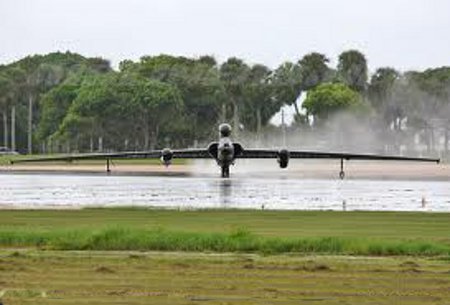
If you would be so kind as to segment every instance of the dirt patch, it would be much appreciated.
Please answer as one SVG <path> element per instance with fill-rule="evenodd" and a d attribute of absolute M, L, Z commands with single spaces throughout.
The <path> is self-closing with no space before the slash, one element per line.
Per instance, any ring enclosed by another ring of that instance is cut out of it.
<path fill-rule="evenodd" d="M 322 263 L 311 262 L 307 262 L 304 264 L 299 266 L 277 265 L 255 265 L 251 263 L 245 264 L 241 267 L 244 269 L 248 269 L 269 270 L 281 270 L 304 271 L 312 272 L 321 271 L 332 271 L 331 267 L 327 265 Z"/>
<path fill-rule="evenodd" d="M 100 266 L 95 269 L 95 272 L 109 274 L 117 273 L 114 270 L 105 266 Z"/>
<path fill-rule="evenodd" d="M 16 251 L 12 252 L 12 253 L 8 255 L 8 257 L 15 258 L 25 258 L 26 256 L 26 255 L 20 252 Z"/>
<path fill-rule="evenodd" d="M 399 265 L 400 267 L 409 268 L 418 268 L 421 266 L 415 262 L 411 261 L 406 261 L 404 262 Z"/>
<path fill-rule="evenodd" d="M 329 266 L 323 263 L 319 263 L 311 260 L 308 260 L 304 265 L 299 267 L 300 270 L 309 271 L 309 272 L 322 271 L 330 271 L 331 269 Z"/>
<path fill-rule="evenodd" d="M 185 263 L 174 263 L 172 266 L 176 268 L 182 269 L 186 269 L 190 267 L 190 265 Z"/>
<path fill-rule="evenodd" d="M 403 270 L 402 271 L 402 272 L 407 273 L 423 273 L 424 271 L 417 268 L 408 268 Z"/>
<path fill-rule="evenodd" d="M 146 257 L 143 255 L 131 254 L 127 257 L 130 259 L 142 259 Z"/>

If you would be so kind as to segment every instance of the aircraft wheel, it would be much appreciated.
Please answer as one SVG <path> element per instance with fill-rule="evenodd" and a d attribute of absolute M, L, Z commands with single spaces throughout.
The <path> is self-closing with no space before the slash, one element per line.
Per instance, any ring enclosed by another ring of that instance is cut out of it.
<path fill-rule="evenodd" d="M 345 172 L 344 171 L 340 171 L 339 174 L 340 179 L 343 180 L 345 177 Z"/>
<path fill-rule="evenodd" d="M 230 174 L 229 167 L 222 167 L 222 178 L 229 178 Z"/>

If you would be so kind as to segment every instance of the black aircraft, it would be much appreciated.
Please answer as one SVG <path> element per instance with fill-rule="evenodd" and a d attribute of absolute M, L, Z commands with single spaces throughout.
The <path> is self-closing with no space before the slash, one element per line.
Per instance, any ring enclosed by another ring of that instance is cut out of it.
<path fill-rule="evenodd" d="M 370 154 L 360 154 L 333 152 L 301 151 L 289 151 L 286 149 L 275 150 L 271 149 L 246 149 L 242 145 L 231 140 L 231 125 L 222 123 L 219 127 L 219 140 L 210 144 L 207 148 L 199 149 L 189 149 L 173 150 L 166 148 L 162 150 L 108 153 L 99 153 L 81 154 L 44 158 L 26 159 L 14 161 L 10 163 L 33 162 L 56 161 L 66 161 L 96 159 L 106 159 L 106 170 L 110 173 L 110 160 L 120 158 L 160 158 L 162 163 L 166 166 L 170 165 L 173 158 L 204 159 L 215 159 L 221 170 L 221 176 L 227 179 L 230 175 L 230 165 L 234 165 L 235 159 L 265 159 L 272 158 L 277 159 L 280 168 L 287 168 L 290 158 L 299 159 L 340 159 L 341 169 L 339 175 L 342 180 L 345 175 L 343 165 L 344 160 L 386 160 L 409 161 L 434 162 L 439 163 L 440 159 L 380 155 Z"/>

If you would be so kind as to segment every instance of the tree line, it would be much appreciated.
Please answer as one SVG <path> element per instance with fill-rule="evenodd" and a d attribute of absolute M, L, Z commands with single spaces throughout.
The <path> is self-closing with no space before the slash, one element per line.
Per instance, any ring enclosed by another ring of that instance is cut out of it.
<path fill-rule="evenodd" d="M 450 67 L 435 68 L 422 71 L 409 71 L 402 73 L 390 67 L 378 68 L 370 77 L 365 55 L 355 49 L 339 54 L 337 67 L 331 67 L 326 55 L 315 52 L 307 54 L 295 62 L 285 62 L 273 69 L 261 64 L 249 64 L 235 56 L 219 64 L 213 56 L 202 56 L 194 58 L 167 55 L 145 56 L 136 61 L 126 60 L 121 62 L 117 70 L 112 69 L 109 61 L 102 58 L 89 58 L 70 52 L 29 56 L 7 65 L 0 65 L 0 136 L 3 141 L 2 145 L 24 153 L 78 152 L 151 149 L 166 147 L 187 147 L 206 142 L 215 136 L 218 122 L 230 121 L 236 130 L 243 129 L 247 132 L 258 133 L 271 128 L 270 119 L 285 105 L 293 105 L 295 109 L 295 121 L 291 129 L 295 132 L 312 132 L 320 128 L 326 128 L 334 115 L 343 111 L 351 113 L 375 126 L 377 130 L 395 136 L 397 140 L 399 135 L 420 136 L 422 142 L 429 144 L 437 124 L 443 130 L 445 151 L 447 151 L 450 110 Z M 300 110 L 298 106 L 298 99 L 305 92 L 307 97 Z"/>

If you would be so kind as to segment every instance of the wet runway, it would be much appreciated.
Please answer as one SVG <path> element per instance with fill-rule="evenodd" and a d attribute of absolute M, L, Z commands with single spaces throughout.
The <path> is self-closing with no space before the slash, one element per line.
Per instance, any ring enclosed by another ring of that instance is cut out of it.
<path fill-rule="evenodd" d="M 301 179 L 279 175 L 272 175 L 265 177 L 254 177 L 243 174 L 234 175 L 232 179 L 222 179 L 215 176 L 172 177 L 166 176 L 134 176 L 94 174 L 25 174 L 9 173 L 0 175 L 0 208 L 75 208 L 93 206 L 138 206 L 180 208 L 235 208 L 299 210 L 382 210 L 409 211 L 435 211 L 450 212 L 450 181 L 424 181 L 351 179 L 343 181 L 332 179 Z"/>

